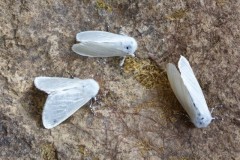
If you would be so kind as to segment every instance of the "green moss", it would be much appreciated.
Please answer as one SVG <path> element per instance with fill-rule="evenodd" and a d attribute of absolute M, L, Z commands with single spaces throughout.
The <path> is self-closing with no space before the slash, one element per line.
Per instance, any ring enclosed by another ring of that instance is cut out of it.
<path fill-rule="evenodd" d="M 92 157 L 93 154 L 87 149 L 85 145 L 79 145 L 78 148 L 79 153 L 81 153 L 82 154 L 84 158 L 82 159 L 85 159 L 98 160 L 100 159 L 96 157 Z"/>
<path fill-rule="evenodd" d="M 190 160 L 194 158 L 181 157 L 170 157 L 169 160 Z"/>
<path fill-rule="evenodd" d="M 167 16 L 168 19 L 173 20 L 181 19 L 185 17 L 187 12 L 188 11 L 184 9 L 180 9 Z"/>
<path fill-rule="evenodd" d="M 103 9 L 107 11 L 111 12 L 112 10 L 111 6 L 103 0 L 97 0 L 97 1 L 96 5 L 98 9 Z"/>
<path fill-rule="evenodd" d="M 124 66 L 124 72 L 128 74 L 133 74 L 134 77 L 137 81 L 148 89 L 156 87 L 163 87 L 169 84 L 168 83 L 167 77 L 165 72 L 159 68 L 159 66 L 152 61 L 148 59 L 142 59 L 127 57 L 129 58 L 126 58 Z"/>
<path fill-rule="evenodd" d="M 40 150 L 41 148 L 41 155 L 44 160 L 57 160 L 57 157 L 55 148 L 53 144 L 49 143 L 41 145 Z"/>
<path fill-rule="evenodd" d="M 215 0 L 217 5 L 220 6 L 222 6 L 226 4 L 228 2 L 225 0 Z"/>
<path fill-rule="evenodd" d="M 78 148 L 80 153 L 84 155 L 85 154 L 85 150 L 86 146 L 84 145 L 79 145 L 79 147 Z"/>

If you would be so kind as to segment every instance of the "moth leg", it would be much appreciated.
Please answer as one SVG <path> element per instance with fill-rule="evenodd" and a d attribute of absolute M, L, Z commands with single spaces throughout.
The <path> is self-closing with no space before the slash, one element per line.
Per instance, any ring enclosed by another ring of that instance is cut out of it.
<path fill-rule="evenodd" d="M 74 79 L 74 75 L 69 71 L 67 71 L 67 75 L 68 74 L 70 79 Z"/>
<path fill-rule="evenodd" d="M 212 113 L 215 108 L 212 108 L 210 112 L 212 115 Z"/>
<path fill-rule="evenodd" d="M 212 108 L 210 114 L 211 112 L 211 115 L 214 110 L 215 109 L 221 107 L 223 107 L 223 105 L 218 105 Z M 220 120 L 225 120 L 221 117 L 214 117 L 211 119 L 215 120 L 213 119 Z"/>
<path fill-rule="evenodd" d="M 121 68 L 124 64 L 126 57 L 125 55 L 122 60 L 121 60 L 119 65 Z"/>
<path fill-rule="evenodd" d="M 91 110 L 91 111 L 93 114 L 94 115 L 95 115 L 94 106 L 93 108 L 93 103 L 97 100 L 96 97 L 93 97 L 91 100 L 91 102 L 89 106 Z"/>
<path fill-rule="evenodd" d="M 118 34 L 125 36 L 129 36 L 128 35 L 122 32 Z"/>
<path fill-rule="evenodd" d="M 110 27 L 106 21 L 105 25 L 105 29 L 108 33 L 109 31 L 109 29 Z"/>
<path fill-rule="evenodd" d="M 180 115 L 185 117 L 189 119 L 190 119 L 189 115 L 186 113 L 178 112 L 173 114 L 178 115 Z"/>
<path fill-rule="evenodd" d="M 127 33 L 126 35 L 122 28 L 122 26 L 118 29 L 117 33 L 123 36 L 128 36 Z"/>

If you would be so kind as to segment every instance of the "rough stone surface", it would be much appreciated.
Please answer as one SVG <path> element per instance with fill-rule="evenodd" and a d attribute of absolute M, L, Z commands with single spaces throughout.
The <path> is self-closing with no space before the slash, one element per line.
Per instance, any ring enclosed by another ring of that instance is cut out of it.
<path fill-rule="evenodd" d="M 240 0 L 195 0 L 187 1 L 183 0 L 165 1 L 152 0 L 148 1 L 121 1 L 99 0 L 95 1 L 83 0 L 43 0 L 39 1 L 21 0 L 0 0 L 0 7 L 0 148 L 0 159 L 84 159 L 88 160 L 123 159 L 139 160 L 144 159 L 152 160 L 165 159 L 229 159 L 240 160 L 240 31 Z M 94 116 L 88 107 L 83 107 L 62 124 L 50 130 L 44 129 L 42 125 L 41 114 L 47 95 L 36 89 L 33 85 L 33 79 L 38 76 L 48 76 L 88 78 L 93 78 L 98 81 L 101 87 L 95 107 L 96 114 Z M 189 121 L 169 86 L 164 68 L 167 63 L 171 62 L 176 64 L 181 54 L 187 57 L 201 85 L 209 107 L 224 106 L 214 110 L 213 115 L 217 118 L 206 129 L 196 129 Z M 120 58 L 88 58 L 79 56 L 71 51 L 71 47 L 75 42 L 76 33 L 86 30 L 106 30 L 117 33 L 121 32 L 136 38 L 139 47 L 136 53 L 137 59 L 128 58 L 123 69 L 118 66 Z"/>

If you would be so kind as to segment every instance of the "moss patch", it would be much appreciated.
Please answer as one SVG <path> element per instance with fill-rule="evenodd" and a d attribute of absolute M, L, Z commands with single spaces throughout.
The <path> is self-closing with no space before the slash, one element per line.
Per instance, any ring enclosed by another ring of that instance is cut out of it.
<path fill-rule="evenodd" d="M 183 9 L 178 9 L 180 10 L 175 11 L 171 14 L 166 17 L 167 19 L 174 20 L 181 19 L 185 17 L 186 16 L 187 10 Z"/>
<path fill-rule="evenodd" d="M 41 145 L 41 155 L 44 160 L 57 160 L 57 157 L 55 148 L 53 144 L 49 143 Z"/>
<path fill-rule="evenodd" d="M 96 5 L 98 9 L 101 9 L 111 12 L 112 10 L 111 6 L 103 0 L 97 0 L 97 1 Z"/>
<path fill-rule="evenodd" d="M 164 87 L 168 85 L 168 82 L 167 77 L 165 72 L 158 67 L 155 63 L 148 59 L 144 59 L 134 58 L 129 57 L 127 58 L 126 58 L 124 66 L 124 72 L 127 74 L 133 74 L 135 79 L 141 84 L 147 88 L 150 89 L 150 88 L 159 87 Z"/>
<path fill-rule="evenodd" d="M 222 6 L 226 4 L 228 2 L 225 0 L 215 0 L 217 5 L 220 6 Z"/>

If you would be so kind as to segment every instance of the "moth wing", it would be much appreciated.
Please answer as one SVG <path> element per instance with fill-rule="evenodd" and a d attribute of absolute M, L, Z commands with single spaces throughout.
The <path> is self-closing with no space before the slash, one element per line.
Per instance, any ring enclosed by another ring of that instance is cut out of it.
<path fill-rule="evenodd" d="M 180 74 L 176 67 L 172 64 L 170 63 L 168 64 L 167 65 L 167 73 L 168 79 L 170 83 L 172 89 L 175 95 L 180 103 L 186 111 L 191 118 L 192 119 L 196 113 L 196 108 L 195 110 L 194 105 L 190 95 L 185 85 L 184 84 Z"/>
<path fill-rule="evenodd" d="M 121 35 L 108 32 L 102 31 L 84 31 L 86 32 L 81 32 L 76 35 L 76 40 L 80 42 L 118 42 L 123 40 L 125 36 Z"/>
<path fill-rule="evenodd" d="M 120 56 L 124 56 L 128 54 L 123 51 L 122 51 L 121 47 L 122 47 L 120 43 L 119 42 L 113 43 L 104 43 L 88 42 L 84 42 L 82 43 L 74 44 L 72 47 L 72 49 L 74 52 L 83 56 L 94 57 L 109 57 Z"/>
<path fill-rule="evenodd" d="M 198 108 L 199 112 L 203 114 L 209 113 L 210 114 L 209 110 L 207 106 L 206 99 L 205 101 L 204 95 L 200 86 L 189 63 L 187 59 L 185 57 L 181 56 L 179 61 L 178 63 L 178 67 L 181 73 L 181 77 L 183 81 L 183 82 L 191 96 L 194 103 L 198 106 L 201 106 L 199 107 Z"/>
<path fill-rule="evenodd" d="M 48 129 L 52 128 L 56 126 L 68 118 L 81 107 L 85 104 L 92 98 L 91 95 L 87 95 L 79 88 L 73 88 L 69 89 L 57 92 L 54 92 L 49 95 L 44 106 L 42 117 L 44 127 Z"/>
<path fill-rule="evenodd" d="M 38 89 L 43 91 L 49 94 L 50 93 L 54 91 L 66 89 L 77 86 L 81 80 L 77 78 L 72 79 L 68 78 L 52 77 L 36 77 L 34 80 L 34 84 Z"/>

